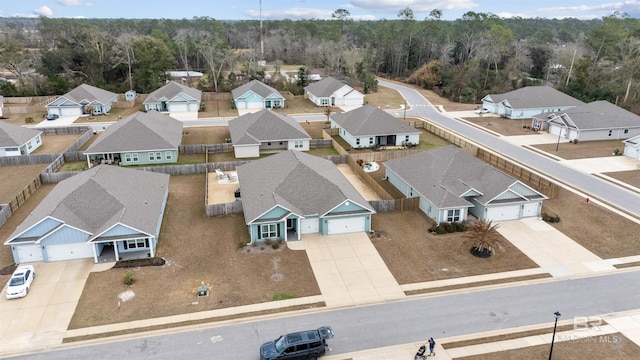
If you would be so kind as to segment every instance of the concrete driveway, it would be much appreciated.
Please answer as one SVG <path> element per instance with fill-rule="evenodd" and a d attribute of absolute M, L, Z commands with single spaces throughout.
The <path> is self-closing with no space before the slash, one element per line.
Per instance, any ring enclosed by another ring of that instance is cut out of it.
<path fill-rule="evenodd" d="M 93 259 L 82 259 L 48 263 L 39 262 L 31 264 L 35 267 L 36 277 L 28 295 L 21 299 L 7 300 L 5 296 L 6 292 L 6 283 L 0 295 L 0 357 L 20 352 L 46 348 L 52 345 L 61 343 L 74 312 L 89 274 L 94 267 Z"/>
<path fill-rule="evenodd" d="M 60 117 L 54 120 L 46 120 L 46 119 L 37 124 L 36 127 L 40 128 L 45 127 L 59 127 L 68 126 L 72 124 L 77 120 L 79 116 L 60 116 Z"/>

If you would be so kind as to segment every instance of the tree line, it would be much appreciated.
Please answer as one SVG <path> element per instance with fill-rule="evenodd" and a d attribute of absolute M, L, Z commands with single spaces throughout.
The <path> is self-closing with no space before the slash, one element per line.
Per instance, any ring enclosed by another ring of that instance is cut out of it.
<path fill-rule="evenodd" d="M 302 88 L 280 76 L 267 77 L 260 61 L 265 61 L 278 70 L 286 65 L 301 65 L 302 75 L 314 68 L 363 88 L 366 92 L 375 91 L 375 76 L 383 76 L 404 80 L 434 90 L 455 101 L 477 102 L 487 93 L 501 93 L 526 85 L 548 83 L 583 101 L 604 99 L 630 109 L 638 107 L 640 84 L 640 21 L 619 13 L 595 20 L 527 18 L 502 18 L 489 13 L 468 12 L 459 19 L 451 21 L 442 20 L 442 10 L 434 10 L 424 19 L 416 19 L 411 8 L 404 8 L 393 20 L 354 21 L 346 9 L 337 9 L 330 20 L 264 20 L 262 30 L 258 20 L 222 21 L 207 17 L 188 19 L 28 19 L 0 18 L 0 65 L 16 76 L 17 86 L 0 80 L 0 93 L 6 96 L 61 94 L 83 82 L 117 92 L 133 89 L 146 94 L 162 85 L 167 69 L 196 70 L 208 74 L 199 86 L 206 91 L 229 91 L 248 79 L 260 79 L 279 89 L 301 94 Z"/>

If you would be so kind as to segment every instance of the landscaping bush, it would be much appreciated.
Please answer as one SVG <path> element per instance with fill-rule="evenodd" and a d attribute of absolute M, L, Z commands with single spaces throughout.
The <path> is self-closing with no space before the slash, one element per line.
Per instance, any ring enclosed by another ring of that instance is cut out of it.
<path fill-rule="evenodd" d="M 272 244 L 272 248 L 275 250 L 279 249 L 280 245 L 280 243 L 278 242 L 276 242 Z"/>
<path fill-rule="evenodd" d="M 134 278 L 133 273 L 129 272 L 126 272 L 123 278 L 123 283 L 126 285 L 132 285 L 134 282 Z"/>
<path fill-rule="evenodd" d="M 556 223 L 560 222 L 560 220 L 559 216 L 555 215 L 555 216 L 549 214 L 545 212 L 544 211 L 541 215 L 543 220 L 546 222 L 551 223 Z"/>

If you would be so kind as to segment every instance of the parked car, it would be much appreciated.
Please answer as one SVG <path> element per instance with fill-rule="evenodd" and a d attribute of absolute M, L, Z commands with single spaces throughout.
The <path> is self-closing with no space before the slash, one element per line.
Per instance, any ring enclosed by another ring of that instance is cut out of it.
<path fill-rule="evenodd" d="M 59 115 L 57 114 L 48 114 L 46 117 L 47 120 L 55 120 L 59 118 Z"/>
<path fill-rule="evenodd" d="M 315 360 L 319 357 L 324 355 L 328 346 L 326 341 L 334 337 L 333 329 L 329 326 L 324 326 L 317 329 L 304 331 L 282 335 L 277 339 L 263 344 L 260 348 L 260 360 L 296 359 Z"/>
<path fill-rule="evenodd" d="M 476 114 L 483 114 L 491 112 L 488 109 L 484 108 L 480 108 L 475 111 Z"/>
<path fill-rule="evenodd" d="M 24 297 L 28 294 L 31 285 L 35 277 L 35 268 L 31 265 L 21 265 L 14 271 L 8 283 L 6 289 L 6 298 L 9 299 Z"/>

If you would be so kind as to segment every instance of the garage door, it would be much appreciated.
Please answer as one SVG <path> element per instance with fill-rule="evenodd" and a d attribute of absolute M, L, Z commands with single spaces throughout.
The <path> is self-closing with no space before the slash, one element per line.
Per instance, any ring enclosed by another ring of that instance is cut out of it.
<path fill-rule="evenodd" d="M 77 108 L 60 108 L 60 116 L 77 116 L 81 115 L 81 109 Z"/>
<path fill-rule="evenodd" d="M 539 212 L 538 211 L 541 206 L 541 203 L 537 202 L 532 202 L 534 203 L 528 203 L 524 204 L 523 208 L 522 217 L 531 217 L 538 216 Z"/>
<path fill-rule="evenodd" d="M 65 260 L 86 258 L 90 258 L 94 256 L 93 249 L 91 244 L 81 243 L 75 243 L 73 244 L 69 244 L 47 245 L 46 249 L 48 261 L 60 261 Z"/>
<path fill-rule="evenodd" d="M 188 106 L 188 111 L 198 111 L 199 109 L 199 104 L 195 103 L 190 103 Z"/>
<path fill-rule="evenodd" d="M 638 160 L 640 159 L 639 153 L 640 151 L 640 149 L 637 148 L 633 146 L 626 146 L 624 150 L 624 155 L 633 159 Z"/>
<path fill-rule="evenodd" d="M 492 207 L 488 208 L 486 218 L 489 220 L 497 221 L 502 220 L 511 220 L 519 218 L 520 210 L 520 205 L 509 205 L 511 206 Z"/>
<path fill-rule="evenodd" d="M 19 245 L 21 246 L 16 245 L 17 254 L 18 254 L 19 263 L 33 262 L 38 261 L 43 261 L 43 256 L 42 251 L 40 245 L 36 244 L 31 245 Z"/>
<path fill-rule="evenodd" d="M 334 219 L 328 220 L 328 225 L 327 234 L 336 234 L 358 232 L 365 231 L 365 217 L 353 217 L 351 218 L 344 218 Z"/>
<path fill-rule="evenodd" d="M 183 103 L 178 103 L 180 104 L 170 104 L 169 111 L 177 112 L 184 111 L 188 111 L 188 105 Z"/>
<path fill-rule="evenodd" d="M 300 226 L 300 231 L 302 234 L 317 233 L 319 232 L 319 219 L 317 218 L 310 218 L 308 219 L 301 219 Z"/>

